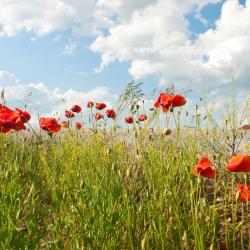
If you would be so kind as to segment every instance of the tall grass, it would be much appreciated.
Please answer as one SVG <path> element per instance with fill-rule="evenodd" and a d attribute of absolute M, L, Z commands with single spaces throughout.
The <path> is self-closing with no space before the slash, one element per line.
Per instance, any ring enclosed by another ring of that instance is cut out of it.
<path fill-rule="evenodd" d="M 84 130 L 77 132 L 69 130 L 52 138 L 44 136 L 39 140 L 35 137 L 18 134 L 0 135 L 0 249 L 212 249 L 219 249 L 226 246 L 230 249 L 249 249 L 250 217 L 248 204 L 240 202 L 235 191 L 235 183 L 248 181 L 245 175 L 229 173 L 223 169 L 229 157 L 240 148 L 235 146 L 242 136 L 242 132 L 238 132 L 235 122 L 230 120 L 221 127 L 213 122 L 211 117 L 206 118 L 211 126 L 199 126 L 201 117 L 196 115 L 195 128 L 181 129 L 180 118 L 176 118 L 177 129 L 173 130 L 171 135 L 155 128 L 153 136 L 149 134 L 149 122 L 142 129 L 137 126 L 132 129 L 122 131 L 122 136 L 115 138 L 117 130 Z M 191 175 L 200 154 L 207 154 L 215 160 L 219 175 L 215 180 L 208 180 Z"/>

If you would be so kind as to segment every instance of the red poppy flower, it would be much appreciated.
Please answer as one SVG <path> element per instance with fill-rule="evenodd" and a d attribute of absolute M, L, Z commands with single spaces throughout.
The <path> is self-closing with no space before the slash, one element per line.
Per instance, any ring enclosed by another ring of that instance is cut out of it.
<path fill-rule="evenodd" d="M 175 108 L 176 107 L 180 107 L 186 104 L 186 101 L 185 97 L 181 96 L 183 95 L 177 94 L 173 96 L 171 102 L 171 107 Z"/>
<path fill-rule="evenodd" d="M 2 133 L 6 133 L 10 131 L 12 129 L 17 131 L 21 130 L 26 129 L 24 123 L 27 123 L 30 119 L 31 117 L 29 113 L 28 112 L 17 109 L 14 111 L 3 105 L 0 105 L 0 132 Z"/>
<path fill-rule="evenodd" d="M 114 110 L 112 109 L 108 109 L 107 111 L 106 109 L 106 114 L 108 118 L 116 119 L 114 118 L 116 118 L 116 114 Z"/>
<path fill-rule="evenodd" d="M 69 127 L 69 122 L 67 121 L 62 121 L 61 124 L 62 127 L 67 128 Z"/>
<path fill-rule="evenodd" d="M 168 108 L 172 105 L 171 104 L 172 95 L 166 94 L 165 93 L 161 93 L 158 98 L 154 105 L 155 107 L 159 108 L 160 106 L 163 107 Z"/>
<path fill-rule="evenodd" d="M 129 117 L 125 117 L 125 122 L 129 124 L 135 123 L 134 122 L 134 120 L 132 116 L 127 116 Z"/>
<path fill-rule="evenodd" d="M 243 203 L 244 202 L 250 201 L 250 186 L 248 186 L 241 184 L 237 184 L 236 189 L 236 191 L 240 191 L 240 199 Z"/>
<path fill-rule="evenodd" d="M 88 108 L 92 108 L 94 106 L 94 102 L 93 101 L 89 101 L 88 100 L 87 105 Z"/>
<path fill-rule="evenodd" d="M 232 172 L 250 172 L 250 156 L 249 156 L 245 154 L 238 154 L 240 155 L 233 156 L 230 160 L 226 167 L 227 167 L 228 170 Z"/>
<path fill-rule="evenodd" d="M 65 116 L 68 118 L 74 118 L 75 116 L 73 112 L 71 111 L 65 110 Z"/>
<path fill-rule="evenodd" d="M 3 105 L 0 105 L 0 132 L 2 133 L 6 133 L 8 132 L 12 129 L 13 125 L 13 115 L 14 111 Z"/>
<path fill-rule="evenodd" d="M 95 109 L 102 110 L 106 108 L 106 104 L 104 103 L 96 103 L 95 107 L 97 108 Z"/>
<path fill-rule="evenodd" d="M 31 117 L 29 113 L 25 111 L 23 111 L 17 108 L 14 113 L 15 119 L 14 125 L 13 129 L 19 131 L 19 130 L 26 129 L 26 126 L 25 128 L 24 123 L 27 123 L 30 119 Z"/>
<path fill-rule="evenodd" d="M 138 120 L 142 122 L 143 121 L 147 120 L 147 115 L 145 114 L 141 114 L 140 116 L 139 114 Z"/>
<path fill-rule="evenodd" d="M 198 162 L 194 170 L 193 169 L 193 173 L 196 177 L 197 176 L 199 175 L 205 177 L 209 179 L 212 179 L 216 177 L 216 171 L 213 167 L 212 163 L 211 162 L 207 157 L 203 156 L 202 156 Z"/>
<path fill-rule="evenodd" d="M 169 111 L 169 107 L 167 106 L 162 106 L 162 112 L 163 112 L 165 113 Z"/>
<path fill-rule="evenodd" d="M 154 102 L 154 107 L 158 108 L 161 107 L 163 112 L 168 112 L 170 107 L 175 108 L 175 107 L 179 107 L 185 105 L 186 101 L 185 97 L 179 94 L 174 95 L 164 94 L 166 93 L 161 93 L 155 103 Z"/>
<path fill-rule="evenodd" d="M 76 129 L 80 130 L 82 128 L 82 124 L 80 122 L 76 122 L 75 125 Z"/>
<path fill-rule="evenodd" d="M 41 117 L 39 121 L 39 122 L 41 129 L 42 129 L 49 132 L 54 133 L 55 133 L 61 130 L 61 125 L 59 124 L 58 123 L 56 119 L 54 118 L 49 118 Z"/>
<path fill-rule="evenodd" d="M 17 116 L 17 118 L 16 122 L 27 123 L 31 118 L 30 114 L 28 112 L 20 110 L 21 109 L 16 108 L 15 112 Z"/>
<path fill-rule="evenodd" d="M 95 117 L 97 121 L 98 120 L 99 120 L 103 118 L 103 115 L 99 113 L 96 113 Z"/>
<path fill-rule="evenodd" d="M 75 105 L 71 108 L 71 112 L 72 111 L 76 113 L 80 113 L 81 111 L 81 107 L 77 105 Z"/>

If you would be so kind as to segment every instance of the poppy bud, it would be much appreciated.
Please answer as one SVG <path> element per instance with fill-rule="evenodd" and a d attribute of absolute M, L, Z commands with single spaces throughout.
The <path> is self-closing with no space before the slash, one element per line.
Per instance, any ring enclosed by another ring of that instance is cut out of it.
<path fill-rule="evenodd" d="M 167 128 L 169 129 L 164 129 L 163 134 L 164 135 L 166 136 L 171 134 L 171 129 Z"/>
<path fill-rule="evenodd" d="M 88 108 L 92 108 L 94 106 L 94 102 L 93 101 L 89 101 L 88 100 L 87 105 Z"/>
<path fill-rule="evenodd" d="M 170 107 L 169 111 L 172 112 L 174 111 L 173 107 Z"/>

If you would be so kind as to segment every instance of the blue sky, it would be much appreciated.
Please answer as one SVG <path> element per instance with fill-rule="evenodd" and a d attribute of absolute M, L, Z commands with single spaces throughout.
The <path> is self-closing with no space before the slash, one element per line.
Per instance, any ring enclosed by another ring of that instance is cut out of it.
<path fill-rule="evenodd" d="M 101 20 L 108 19 L 111 24 L 100 24 L 99 16 L 93 20 L 89 17 L 79 21 L 70 21 L 71 16 L 66 16 L 66 29 L 61 13 L 51 19 L 45 20 L 47 26 L 44 28 L 43 19 L 49 5 L 43 4 L 37 18 L 32 17 L 33 8 L 32 3 L 27 3 L 25 15 L 30 11 L 30 19 L 24 15 L 16 4 L 13 11 L 11 5 L 3 7 L 1 11 L 11 16 L 7 21 L 0 17 L 0 25 L 4 31 L 0 38 L 0 71 L 8 72 L 23 85 L 34 84 L 42 82 L 49 91 L 59 88 L 62 95 L 70 89 L 83 93 L 87 93 L 101 86 L 106 88 L 112 94 L 117 96 L 129 81 L 136 80 L 144 83 L 144 91 L 149 92 L 156 87 L 164 88 L 163 82 L 177 83 L 177 89 L 193 89 L 190 99 L 197 99 L 202 93 L 215 91 L 217 99 L 232 76 L 237 75 L 241 91 L 246 91 L 249 87 L 248 83 L 240 80 L 250 78 L 245 76 L 249 66 L 247 61 L 240 71 L 234 65 L 239 64 L 240 53 L 249 53 L 248 48 L 240 41 L 250 38 L 243 30 L 248 30 L 249 23 L 243 23 L 250 17 L 246 1 L 229 0 L 225 1 L 214 0 L 196 1 L 184 1 L 180 5 L 177 0 L 170 0 L 168 5 L 162 0 L 156 0 L 138 1 L 138 5 L 129 0 L 125 4 L 123 0 L 99 1 L 99 5 L 92 0 L 81 0 L 82 5 L 102 13 Z M 229 58 L 231 65 L 220 57 L 216 57 L 228 33 L 228 27 L 235 25 L 229 23 L 227 28 L 223 22 L 230 15 L 234 16 L 233 11 L 242 16 L 241 28 L 243 33 L 235 35 L 234 40 L 225 47 L 225 58 Z M 166 7 L 165 12 L 159 14 L 157 22 L 163 31 L 147 30 L 140 22 L 149 20 L 153 18 L 154 12 L 162 6 Z M 85 31 L 78 33 L 74 31 L 75 26 L 90 21 L 89 26 L 95 26 L 95 30 Z M 166 17 L 166 12 L 171 12 L 172 8 L 177 10 L 180 16 L 171 18 L 170 23 Z M 0 80 L 0 87 L 10 88 L 12 84 L 9 80 L 7 85 L 3 76 Z M 109 58 L 100 72 L 95 72 L 103 61 L 102 56 Z M 138 10 L 145 16 L 140 20 L 140 16 L 136 17 Z M 69 52 L 64 48 L 72 46 L 76 48 Z M 208 34 L 209 30 L 219 31 L 215 34 Z M 62 1 L 65 5 L 61 7 L 66 9 L 68 1 Z M 134 32 L 132 27 L 137 27 L 139 33 Z M 221 26 L 216 26 L 216 21 L 221 22 Z M 53 0 L 55 4 L 59 4 L 58 0 Z M 81 15 L 86 14 L 82 8 Z M 220 14 L 224 7 L 224 15 Z M 163 28 L 166 22 L 167 29 Z M 39 0 L 34 0 L 38 5 Z M 198 5 L 203 1 L 204 5 Z M 233 75 L 225 75 L 226 72 Z M 70 7 L 75 8 L 73 3 Z M 141 38 L 142 44 L 138 43 Z M 126 34 L 125 39 L 121 38 Z M 222 85 L 216 82 L 221 81 Z M 149 41 L 145 41 L 145 36 Z M 172 44 L 168 40 L 173 40 Z M 206 62 L 202 61 L 206 57 Z M 223 68 L 226 64 L 228 68 Z M 44 32 L 45 28 L 49 30 Z M 13 0 L 13 4 L 17 2 Z M 36 22 L 40 22 L 37 26 Z"/>

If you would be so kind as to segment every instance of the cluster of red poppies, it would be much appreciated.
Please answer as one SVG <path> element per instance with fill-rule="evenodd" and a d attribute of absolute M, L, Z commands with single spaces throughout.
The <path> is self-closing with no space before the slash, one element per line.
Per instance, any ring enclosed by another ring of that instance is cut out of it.
<path fill-rule="evenodd" d="M 1 104 L 0 105 L 0 133 L 6 133 L 12 130 L 18 131 L 27 129 L 26 128 L 25 123 L 27 123 L 30 119 L 31 117 L 29 113 L 25 111 L 23 111 L 17 108 L 14 110 L 11 109 Z"/>
<path fill-rule="evenodd" d="M 249 156 L 245 154 L 239 154 L 237 155 L 232 157 L 228 163 L 226 167 L 226 169 L 232 172 L 236 172 L 249 173 L 250 171 L 250 156 Z M 193 169 L 193 174 L 196 176 L 201 176 L 206 178 L 211 179 L 215 178 L 217 176 L 217 172 L 213 166 L 212 162 L 206 157 L 202 156 L 198 162 L 194 170 Z M 250 186 L 249 186 L 242 184 L 237 184 L 236 188 L 237 189 L 235 190 L 240 192 L 240 200 L 243 202 L 250 201 Z"/>
<path fill-rule="evenodd" d="M 115 110 L 111 109 L 107 109 L 105 112 L 105 115 L 99 112 L 103 110 L 108 106 L 104 103 L 100 103 L 98 102 L 94 103 L 93 101 L 88 101 L 86 106 L 91 109 L 94 108 L 95 108 L 97 112 L 93 115 L 97 122 L 98 121 L 105 118 L 105 116 L 108 118 L 115 120 L 117 116 Z M 76 105 L 75 105 L 69 110 L 65 110 L 65 116 L 70 119 L 75 117 L 75 114 L 73 113 L 78 113 L 82 110 L 80 106 Z M 132 116 L 129 116 L 125 117 L 125 123 L 129 124 L 133 124 L 134 123 L 134 119 Z M 138 117 L 138 121 L 142 122 L 147 120 L 147 115 L 145 114 L 140 114 Z M 63 121 L 61 124 L 62 127 L 68 128 L 69 126 L 69 122 L 67 121 Z M 78 122 L 75 123 L 76 128 L 80 129 L 83 126 Z"/>
<path fill-rule="evenodd" d="M 164 93 L 161 93 L 155 103 L 154 102 L 154 107 L 159 108 L 161 107 L 163 112 L 167 112 L 172 110 L 173 108 L 180 107 L 186 104 L 186 98 L 179 94 L 173 95 L 172 95 Z"/>
<path fill-rule="evenodd" d="M 29 121 L 31 117 L 29 113 L 21 110 L 17 108 L 13 110 L 1 104 L 0 107 L 0 133 L 6 133 L 12 130 L 18 131 L 26 129 L 25 123 Z M 163 112 L 173 111 L 174 108 L 182 106 L 186 104 L 186 98 L 179 94 L 173 95 L 161 93 L 154 104 L 154 108 L 161 108 Z M 210 179 L 217 177 L 217 172 L 214 168 L 212 163 L 206 156 L 202 156 L 198 162 L 193 172 L 194 175 L 199 176 L 197 175 Z M 250 172 L 250 156 L 244 154 L 240 154 L 233 157 L 229 162 L 226 167 L 230 172 Z M 51 133 L 55 133 L 61 130 L 61 127 L 69 128 L 69 121 L 62 121 L 60 124 L 55 118 L 49 117 L 50 118 L 40 117 L 39 124 L 42 129 Z M 86 106 L 91 109 L 91 114 L 93 106 L 97 111 L 94 116 L 97 121 L 104 118 L 104 114 L 98 112 L 107 108 L 105 103 L 95 103 L 92 101 L 88 101 Z M 240 198 L 242 202 L 250 201 L 250 187 L 242 184 L 237 184 L 236 188 L 241 194 Z M 65 110 L 65 116 L 70 119 L 75 117 L 76 113 L 80 113 L 82 109 L 79 105 L 75 105 L 69 110 Z M 115 120 L 117 116 L 116 112 L 112 109 L 108 109 L 104 112 L 108 118 Z M 142 122 L 147 120 L 147 114 L 140 114 L 138 117 L 138 122 Z M 131 116 L 127 116 L 124 121 L 128 124 L 133 124 L 135 119 Z M 82 129 L 82 122 L 77 121 L 74 126 L 78 129 Z"/>
<path fill-rule="evenodd" d="M 12 129 L 18 131 L 26 128 L 24 124 L 30 120 L 30 115 L 28 112 L 17 109 L 14 111 L 10 109 L 3 105 L 0 105 L 0 133 L 7 133 Z M 182 106 L 186 103 L 186 99 L 182 96 L 178 94 L 174 95 L 167 94 L 162 92 L 157 99 L 154 105 L 155 109 L 161 107 L 164 112 L 171 111 L 173 108 Z M 60 124 L 54 117 L 41 117 L 39 121 L 40 128 L 51 133 L 55 133 L 61 130 L 61 127 L 69 128 L 69 121 L 62 121 Z M 92 109 L 94 106 L 97 111 L 94 116 L 97 121 L 104 119 L 104 115 L 100 111 L 106 109 L 106 104 L 98 102 L 88 101 L 86 106 Z M 65 118 L 71 119 L 75 117 L 76 113 L 81 113 L 82 109 L 79 105 L 75 105 L 69 110 L 65 110 Z M 106 117 L 115 120 L 117 116 L 116 112 L 112 109 L 108 109 L 105 111 Z M 128 116 L 124 118 L 126 124 L 134 124 L 134 116 Z M 138 122 L 144 122 L 148 118 L 146 114 L 140 114 L 138 117 Z M 78 121 L 75 122 L 75 126 L 78 130 L 82 128 L 82 123 Z"/>
<path fill-rule="evenodd" d="M 62 121 L 60 125 L 57 120 L 54 118 L 48 117 L 50 118 L 41 117 L 43 118 L 40 118 L 39 122 L 41 129 L 42 129 L 51 133 L 55 133 L 61 130 L 61 127 L 69 128 L 69 122 L 67 121 Z M 79 105 L 75 105 L 69 110 L 65 110 L 65 116 L 70 119 L 75 117 L 75 113 L 80 113 L 82 109 L 81 108 Z M 76 121 L 75 124 L 76 129 L 80 130 L 82 127 L 82 123 L 78 121 Z"/>

